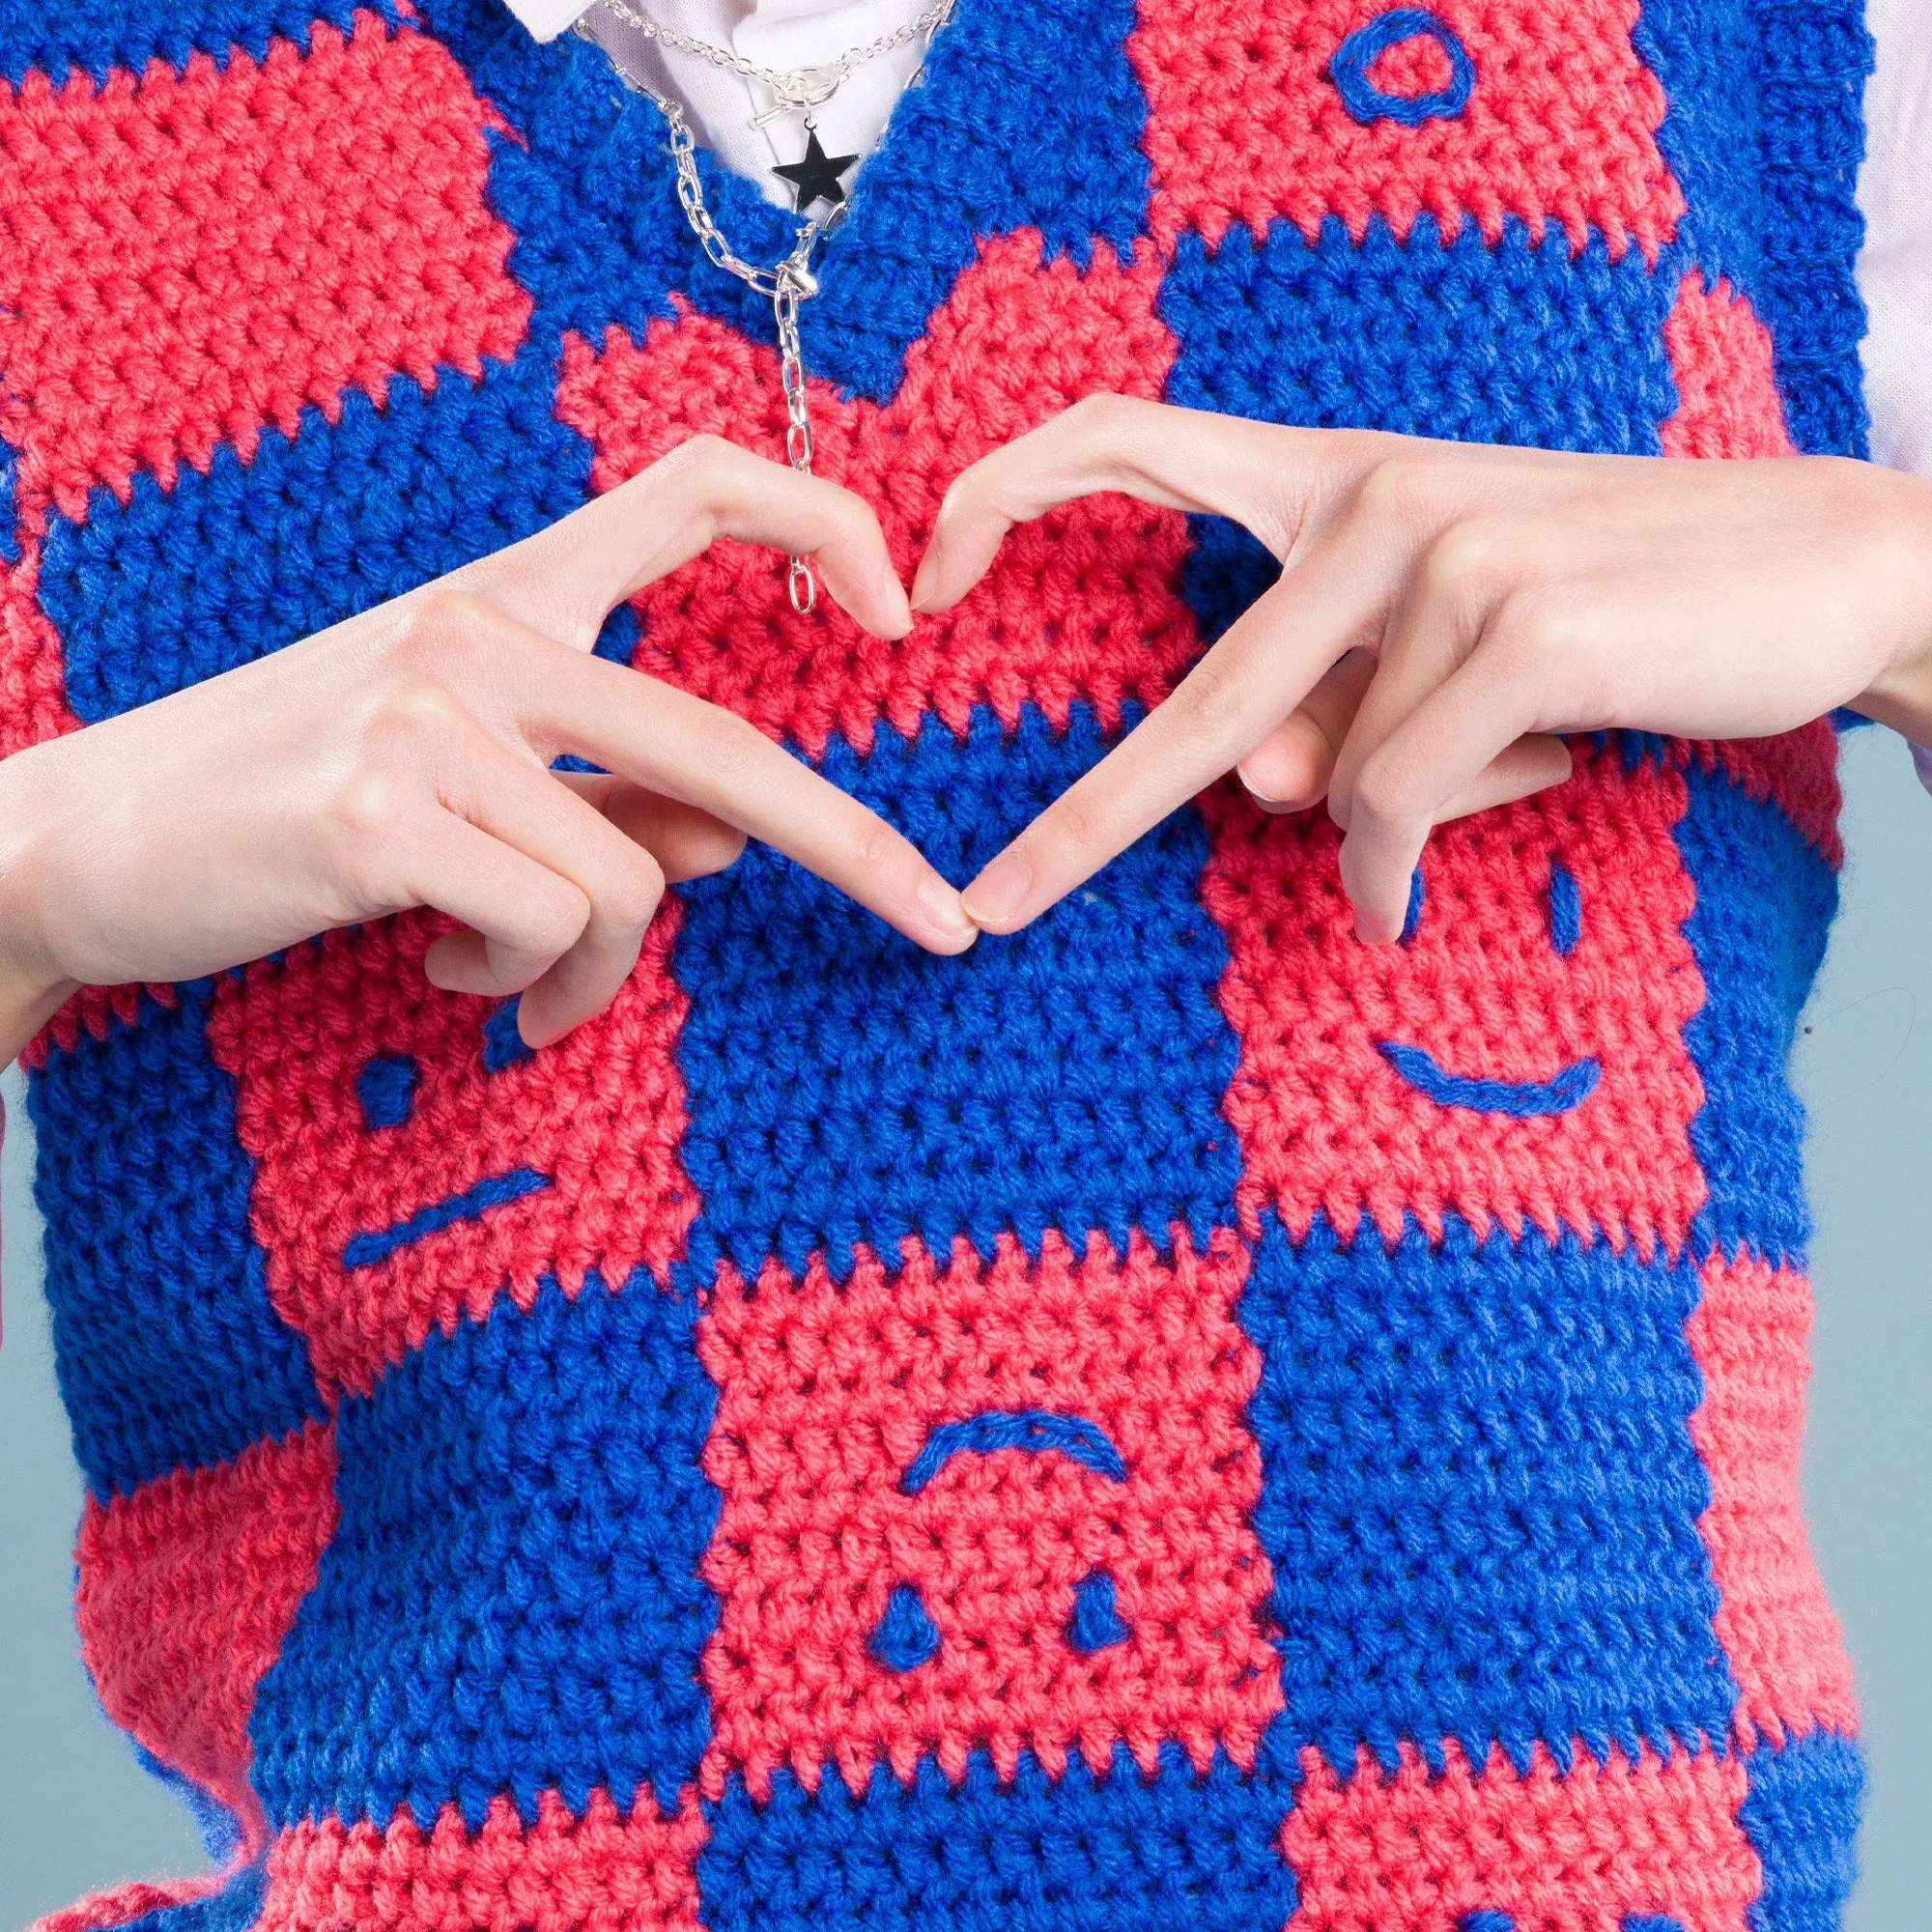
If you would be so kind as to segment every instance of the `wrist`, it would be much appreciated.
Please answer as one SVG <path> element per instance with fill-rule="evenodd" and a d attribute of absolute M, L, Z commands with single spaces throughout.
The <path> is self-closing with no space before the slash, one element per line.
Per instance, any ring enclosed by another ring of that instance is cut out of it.
<path fill-rule="evenodd" d="M 1899 472 L 1873 470 L 1872 477 L 1883 480 L 1891 514 L 1884 516 L 1877 561 L 1884 581 L 1891 584 L 1896 613 L 1888 662 L 1869 687 L 1851 701 L 1851 708 L 1894 729 L 1919 746 L 1932 748 L 1932 483 Z"/>
<path fill-rule="evenodd" d="M 37 911 L 38 887 L 45 871 L 39 851 L 41 837 L 26 753 L 0 761 L 0 1066 L 14 1061 L 78 986 L 64 974 L 43 946 Z"/>

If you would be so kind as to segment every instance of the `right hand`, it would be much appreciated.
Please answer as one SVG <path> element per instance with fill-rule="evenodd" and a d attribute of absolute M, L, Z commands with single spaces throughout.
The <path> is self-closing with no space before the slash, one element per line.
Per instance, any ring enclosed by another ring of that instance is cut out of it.
<path fill-rule="evenodd" d="M 667 884 L 728 867 L 750 833 L 787 854 L 936 953 L 962 952 L 977 936 L 953 890 L 902 836 L 735 715 L 590 653 L 603 620 L 618 603 L 724 536 L 815 555 L 827 590 L 867 631 L 897 639 L 912 619 L 874 516 L 855 495 L 702 437 L 535 536 L 252 664 L 0 762 L 0 1056 L 10 1058 L 77 985 L 187 980 L 253 959 L 325 930 L 425 905 L 461 921 L 426 956 L 430 980 L 447 990 L 521 999 L 523 1037 L 541 1046 L 603 1009 L 626 980 Z M 608 769 L 611 778 L 565 777 L 548 769 L 565 752 Z"/>

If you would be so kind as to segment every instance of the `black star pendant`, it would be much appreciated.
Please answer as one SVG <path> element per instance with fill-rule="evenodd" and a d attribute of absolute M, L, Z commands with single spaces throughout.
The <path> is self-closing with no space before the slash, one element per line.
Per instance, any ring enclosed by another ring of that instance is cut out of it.
<path fill-rule="evenodd" d="M 846 192 L 838 178 L 856 163 L 860 156 L 827 156 L 823 151 L 814 128 L 808 128 L 808 147 L 804 156 L 798 163 L 775 166 L 773 172 L 794 185 L 796 211 L 803 213 L 819 199 L 835 205 L 845 202 Z"/>

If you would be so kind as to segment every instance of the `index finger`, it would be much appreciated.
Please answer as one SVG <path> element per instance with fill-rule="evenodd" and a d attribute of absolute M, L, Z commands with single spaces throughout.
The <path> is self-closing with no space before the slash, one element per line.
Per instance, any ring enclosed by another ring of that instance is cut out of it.
<path fill-rule="evenodd" d="M 911 629 L 911 612 L 875 515 L 863 499 L 838 485 L 756 455 L 715 436 L 697 436 L 542 530 L 456 573 L 467 586 L 515 620 L 588 650 L 609 611 L 648 584 L 677 568 L 723 537 L 813 557 L 834 599 L 862 626 L 879 636 L 897 639 Z"/>
<path fill-rule="evenodd" d="M 981 870 L 961 895 L 966 914 L 983 930 L 1008 934 L 1037 917 L 1173 811 L 1245 758 L 1308 695 L 1317 682 L 1353 643 L 1377 607 L 1373 587 L 1318 564 L 1290 575 L 1248 609 L 1169 696 L 1105 758 L 1068 788 Z"/>
<path fill-rule="evenodd" d="M 1116 395 L 1094 395 L 981 459 L 959 475 L 948 491 L 913 585 L 912 607 L 921 612 L 945 609 L 965 595 L 984 574 L 1009 530 L 1072 499 L 1100 492 L 1118 492 L 1162 507 L 1232 517 L 1249 528 L 1277 557 L 1285 557 L 1313 502 L 1338 499 L 1390 440 L 1366 432 L 1298 429 Z"/>
<path fill-rule="evenodd" d="M 907 839 L 882 818 L 790 754 L 739 716 L 639 672 L 575 652 L 558 651 L 529 721 L 549 739 L 597 764 L 723 820 L 799 862 L 928 951 L 949 955 L 966 951 L 979 936 L 954 889 Z"/>

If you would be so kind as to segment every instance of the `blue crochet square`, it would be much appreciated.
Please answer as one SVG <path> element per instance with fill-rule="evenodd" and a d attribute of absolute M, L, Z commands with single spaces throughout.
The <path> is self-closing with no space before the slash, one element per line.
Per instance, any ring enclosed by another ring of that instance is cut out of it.
<path fill-rule="evenodd" d="M 1445 242 L 1433 216 L 1420 217 L 1405 242 L 1376 216 L 1359 244 L 1330 216 L 1312 247 L 1294 223 L 1276 220 L 1259 242 L 1246 227 L 1234 227 L 1210 253 L 1199 236 L 1182 235 L 1157 304 L 1179 345 L 1164 394 L 1174 404 L 1298 426 L 1376 429 L 1470 441 L 1632 454 L 1661 451 L 1660 427 L 1679 407 L 1663 333 L 1682 266 L 1651 271 L 1635 248 L 1612 262 L 1600 237 L 1574 260 L 1566 235 L 1553 224 L 1540 243 L 1513 217 L 1493 247 L 1470 222 Z M 1220 519 L 1199 518 L 1182 589 L 1206 635 L 1215 639 L 1279 574 L 1275 562 L 1246 531 Z"/>
<path fill-rule="evenodd" d="M 43 606 L 63 640 L 67 700 L 82 722 L 95 723 L 242 665 L 526 536 L 581 505 L 589 493 L 590 445 L 554 414 L 555 373 L 547 357 L 526 349 L 514 363 L 489 362 L 479 383 L 446 370 L 432 391 L 397 374 L 381 408 L 356 388 L 345 392 L 336 423 L 306 408 L 293 439 L 267 430 L 247 464 L 229 443 L 217 444 L 206 474 L 185 465 L 168 490 L 149 471 L 136 474 L 126 505 L 103 487 L 92 493 L 85 523 L 52 518 L 39 580 Z"/>
<path fill-rule="evenodd" d="M 1497 1742 L 1525 1772 L 1540 1741 L 1566 1766 L 1577 1742 L 1597 1756 L 1724 1737 L 1738 1693 L 1712 1626 L 1719 1598 L 1697 1523 L 1712 1492 L 1687 1426 L 1704 1391 L 1684 1329 L 1700 1293 L 1696 1269 L 1528 1232 L 1515 1244 L 1499 1230 L 1483 1242 L 1453 1218 L 1436 1248 L 1415 1229 L 1391 1252 L 1370 1228 L 1346 1247 L 1321 1221 L 1297 1249 L 1270 1217 L 1238 1312 L 1264 1357 L 1250 1417 L 1264 1457 L 1264 1493 L 1253 1521 L 1272 1566 L 1290 1744 L 1316 1743 L 1334 1766 L 1352 1766 L 1364 1743 L 1392 1769 L 1406 1741 L 1439 1768 L 1451 1738 L 1480 1766 Z"/>
<path fill-rule="evenodd" d="M 1612 261 L 1601 237 L 1574 258 L 1567 235 L 1553 224 L 1539 242 L 1513 217 L 1493 246 L 1469 222 L 1445 242 L 1433 216 L 1424 215 L 1403 242 L 1377 216 L 1358 244 L 1332 215 L 1312 246 L 1294 223 L 1277 219 L 1259 242 L 1246 227 L 1234 227 L 1211 253 L 1198 236 L 1182 236 L 1157 303 L 1179 345 L 1165 395 L 1170 402 L 1294 425 L 1377 429 L 1464 440 L 1631 454 L 1660 452 L 1660 427 L 1679 406 L 1663 332 L 1682 269 L 1652 271 L 1636 248 Z"/>
<path fill-rule="evenodd" d="M 696 1666 L 716 1619 L 716 1598 L 697 1573 L 719 1508 L 699 1463 L 715 1396 L 693 1350 L 695 1308 L 639 1273 L 615 1293 L 592 1275 L 573 1301 L 546 1281 L 527 1314 L 502 1299 L 486 1320 L 434 1334 L 363 1397 L 345 1400 L 337 1420 L 339 1526 L 274 1664 L 262 1680 L 251 1726 L 258 1787 L 274 1824 L 329 1814 L 385 1824 L 401 1804 L 426 1828 L 453 1802 L 473 1831 L 500 1792 L 533 1824 L 541 1792 L 554 1789 L 580 1816 L 600 1786 L 626 1811 L 645 1780 L 668 1812 L 696 1770 L 707 1733 L 707 1705 Z"/>
<path fill-rule="evenodd" d="M 1178 1221 L 1205 1247 L 1209 1227 L 1231 1224 L 1239 1151 L 1218 1106 L 1236 1065 L 1236 1042 L 1214 999 L 1226 947 L 1197 895 L 1208 840 L 1197 812 L 1179 810 L 1033 926 L 951 959 L 933 958 L 789 861 L 754 844 L 728 873 L 689 886 L 672 968 L 692 999 L 678 1047 L 691 1114 L 682 1157 L 703 1204 L 688 1251 L 704 1279 L 722 1251 L 748 1277 L 772 1254 L 797 1273 L 818 1250 L 841 1277 L 859 1241 L 894 1262 L 907 1235 L 943 1257 L 962 1234 L 984 1255 L 1009 1232 L 1036 1253 L 1044 1230 L 1059 1229 L 1079 1252 L 1094 1229 L 1122 1248 L 1134 1229 L 1165 1247 Z M 1010 736 L 983 710 L 962 742 L 934 718 L 909 742 L 881 725 L 868 757 L 833 740 L 823 769 L 902 829 L 946 875 L 961 883 L 1108 749 L 1091 710 L 1076 706 L 1064 736 L 1030 709 Z"/>
<path fill-rule="evenodd" d="M 278 1316 L 269 1298 L 263 1254 L 249 1231 L 253 1165 L 237 1137 L 235 1078 L 214 1064 L 205 1035 L 212 985 L 204 981 L 181 986 L 173 1009 L 143 996 L 134 1025 L 113 1020 L 104 1039 L 82 1032 L 71 1051 L 55 1048 L 29 1083 L 29 1105 L 37 1135 L 36 1198 L 45 1222 L 46 1279 L 58 1380 L 72 1427 L 76 1458 L 97 1496 L 126 1492 L 173 1469 L 210 1466 L 322 1414 L 303 1339 Z"/>
<path fill-rule="evenodd" d="M 357 9 L 365 9 L 393 23 L 401 15 L 394 0 L 86 0 L 86 4 L 49 8 L 43 0 L 0 0 L 0 75 L 16 87 L 30 69 L 44 69 L 57 88 L 78 68 L 99 86 L 116 66 L 138 75 L 156 58 L 179 71 L 198 53 L 225 68 L 237 47 L 258 62 L 266 56 L 271 38 L 285 38 L 306 50 L 314 25 L 324 23 L 350 34 Z"/>
<path fill-rule="evenodd" d="M 1864 1767 L 1859 1745 L 1852 1740 L 1821 1729 L 1779 1746 L 1764 1743 L 1745 1757 L 1748 1791 L 1739 1818 L 1764 1867 L 1763 1890 L 1747 1914 L 1749 1932 L 1838 1932 L 1842 1911 L 1857 1878 L 1855 1844 L 1864 1787 Z"/>
<path fill-rule="evenodd" d="M 859 1797 L 829 1770 L 813 1794 L 781 1773 L 766 1804 L 754 1804 L 734 1778 L 722 1804 L 706 1806 L 709 1834 L 697 1863 L 705 1921 L 713 1932 L 976 1932 L 990 1926 L 1052 1925 L 1059 1932 L 1254 1932 L 1286 1924 L 1296 1911 L 1296 1883 L 1277 1844 L 1293 1786 L 1265 1762 L 1250 1776 L 1223 1757 L 1202 1777 L 1176 1747 L 1168 1747 L 1151 1779 L 1122 1748 L 1100 1777 L 1076 1754 L 1056 1782 L 1025 1755 L 1010 1784 L 1002 1784 L 986 1755 L 976 1753 L 956 1786 L 927 1758 L 905 1785 L 881 1766 Z"/>
<path fill-rule="evenodd" d="M 1773 1261 L 1803 1265 L 1810 1233 L 1803 1168 L 1804 1107 L 1789 1084 L 1787 1065 L 1801 1013 L 1824 954 L 1838 897 L 1835 872 L 1774 802 L 1752 799 L 1727 777 L 1692 761 L 1686 773 L 1688 808 L 1675 835 L 1697 896 L 1685 929 L 1705 985 L 1704 1005 L 1686 1026 L 1686 1043 L 1702 1075 L 1706 1101 L 1690 1124 L 1690 1142 L 1711 1191 L 1694 1229 L 1700 1252 L 1716 1245 L 1734 1255 L 1742 1243 Z"/>

